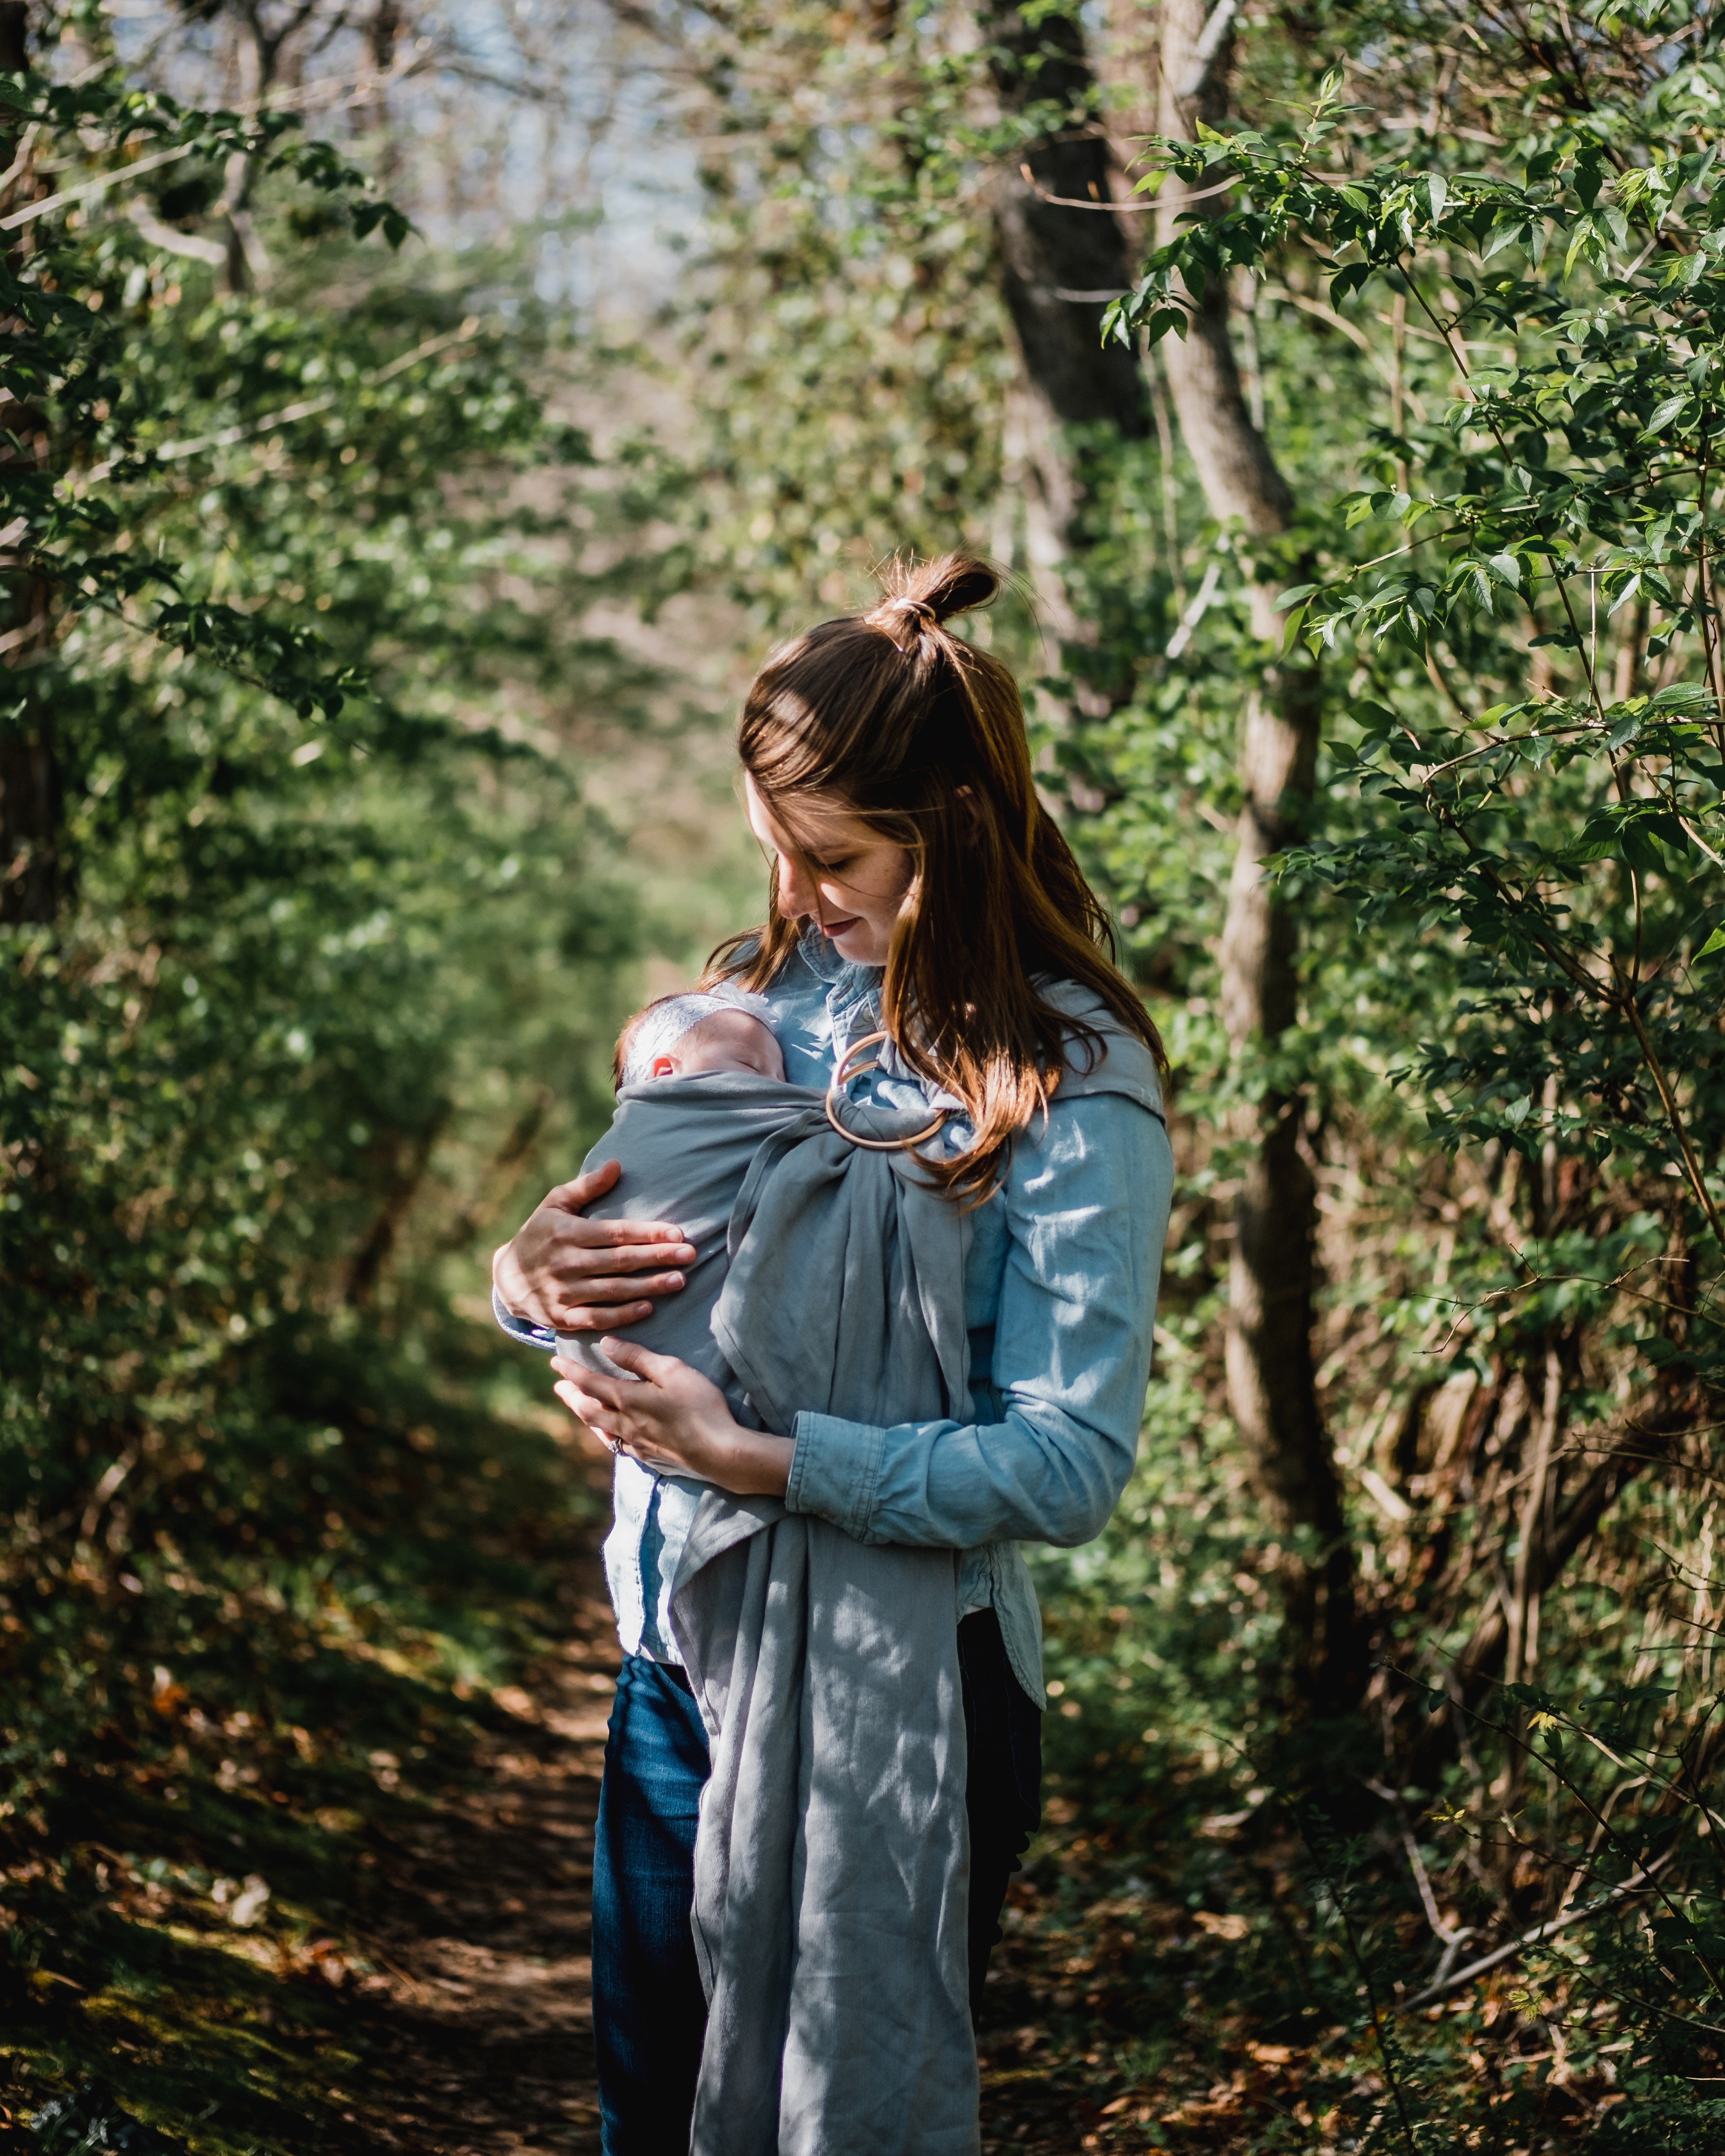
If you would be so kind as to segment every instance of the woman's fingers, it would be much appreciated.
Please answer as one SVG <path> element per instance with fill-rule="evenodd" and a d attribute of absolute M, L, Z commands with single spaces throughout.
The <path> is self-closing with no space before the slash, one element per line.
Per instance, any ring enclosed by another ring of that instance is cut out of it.
<path fill-rule="evenodd" d="M 576 1282 L 565 1284 L 550 1301 L 549 1317 L 552 1330 L 567 1332 L 613 1329 L 639 1323 L 652 1314 L 653 1303 L 642 1298 L 675 1292 L 684 1285 L 682 1275 L 669 1275 L 637 1281 Z"/>
<path fill-rule="evenodd" d="M 552 1358 L 552 1367 L 565 1380 L 559 1394 L 565 1390 L 603 1420 L 607 1435 L 626 1430 L 646 1435 L 675 1406 L 661 1389 L 665 1379 L 689 1369 L 676 1358 L 652 1353 L 629 1342 L 606 1342 L 604 1355 L 630 1376 L 609 1378 L 584 1364 L 560 1357 Z"/>
<path fill-rule="evenodd" d="M 670 1281 L 681 1286 L 680 1269 L 695 1264 L 697 1254 L 693 1245 L 680 1242 L 627 1246 L 593 1245 L 572 1238 L 557 1243 L 542 1270 L 582 1293 L 583 1300 L 605 1301 L 670 1291 L 661 1282 Z M 657 1276 L 653 1281 L 634 1277 L 645 1272 Z"/>
<path fill-rule="evenodd" d="M 571 1301 L 612 1302 L 624 1300 L 633 1301 L 673 1291 L 684 1285 L 685 1276 L 681 1270 L 671 1270 L 640 1276 L 603 1271 L 591 1275 L 567 1266 L 561 1269 L 560 1278 Z"/>
<path fill-rule="evenodd" d="M 653 1303 L 643 1301 L 618 1306 L 578 1306 L 552 1312 L 552 1329 L 560 1332 L 608 1332 L 644 1322 L 653 1314 Z"/>
<path fill-rule="evenodd" d="M 688 1366 L 675 1358 L 650 1351 L 637 1342 L 619 1341 L 608 1343 L 604 1352 L 608 1358 L 635 1378 L 661 1387 Z"/>
<path fill-rule="evenodd" d="M 616 1410 L 624 1405 L 624 1394 L 631 1388 L 629 1382 L 605 1377 L 586 1366 L 558 1356 L 552 1359 L 552 1367 L 571 1385 L 601 1408 Z"/>
<path fill-rule="evenodd" d="M 606 1340 L 603 1353 L 619 1373 L 615 1378 L 560 1355 L 552 1359 L 557 1395 L 584 1424 L 612 1447 L 662 1474 L 691 1474 L 706 1481 L 723 1480 L 713 1471 L 732 1458 L 738 1433 L 723 1392 L 700 1371 L 678 1359 L 644 1348 L 636 1342 Z"/>
<path fill-rule="evenodd" d="M 572 1214 L 560 1226 L 560 1240 L 567 1240 L 575 1246 L 598 1250 L 614 1251 L 624 1246 L 651 1250 L 648 1263 L 664 1263 L 666 1255 L 664 1246 L 668 1244 L 691 1250 L 680 1227 L 669 1222 L 646 1222 L 628 1219 L 592 1219 L 583 1214 Z"/>
<path fill-rule="evenodd" d="M 618 1441 L 607 1424 L 606 1411 L 590 1397 L 567 1380 L 554 1385 L 554 1394 L 579 1421 L 591 1432 L 614 1448 Z"/>
<path fill-rule="evenodd" d="M 619 1412 L 615 1385 L 581 1367 L 556 1358 L 552 1367 L 563 1374 L 553 1390 L 585 1420 L 601 1419 L 609 1426 Z"/>
<path fill-rule="evenodd" d="M 578 1371 L 578 1379 L 566 1378 L 553 1386 L 555 1394 L 578 1420 L 615 1454 L 620 1452 L 649 1466 L 675 1472 L 684 1464 L 675 1453 L 665 1451 L 650 1420 L 630 1411 L 637 1404 L 632 1399 L 625 1407 L 615 1396 L 639 1395 L 641 1387 L 614 1385 L 583 1368 L 554 1358 L 553 1368 Z M 612 1397 L 598 1398 L 602 1388 Z"/>

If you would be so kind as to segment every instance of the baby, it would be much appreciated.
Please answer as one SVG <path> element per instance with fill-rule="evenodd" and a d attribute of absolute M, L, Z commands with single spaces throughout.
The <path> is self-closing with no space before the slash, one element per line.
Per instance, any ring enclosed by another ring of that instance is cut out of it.
<path fill-rule="evenodd" d="M 619 1101 L 611 1125 L 582 1164 L 588 1171 L 614 1158 L 623 1165 L 620 1183 L 588 1209 L 593 1219 L 674 1219 L 697 1252 L 680 1291 L 659 1301 L 651 1317 L 627 1328 L 624 1336 L 691 1363 L 723 1385 L 731 1376 L 709 1330 L 708 1320 L 728 1269 L 727 1229 L 732 1206 L 760 1138 L 782 1126 L 805 1098 L 785 1085 L 783 1056 L 760 1003 L 693 991 L 660 998 L 630 1019 L 618 1040 L 613 1064 Z M 558 1335 L 559 1350 L 610 1376 L 617 1373 L 596 1337 Z"/>
<path fill-rule="evenodd" d="M 613 1069 L 619 1101 L 612 1125 L 583 1163 L 586 1169 L 617 1158 L 624 1169 L 620 1184 L 588 1209 L 593 1218 L 675 1219 L 697 1253 L 680 1291 L 660 1300 L 649 1318 L 628 1328 L 624 1336 L 689 1363 L 727 1389 L 738 1417 L 758 1428 L 711 1333 L 710 1319 L 728 1269 L 727 1233 L 732 1209 L 757 1145 L 794 1112 L 778 1042 L 757 1009 L 701 992 L 661 997 L 629 1020 L 617 1042 Z M 680 1545 L 703 1486 L 690 1478 L 661 1478 L 625 1455 L 614 1463 L 615 1526 L 603 1552 L 614 1604 L 619 1612 L 641 1607 L 644 1647 L 663 1658 L 656 1612 L 665 1581 L 642 1576 L 647 1522 L 658 1517 L 653 1564 Z M 559 1353 L 614 1378 L 620 1373 L 593 1336 L 561 1334 Z"/>
<path fill-rule="evenodd" d="M 619 1094 L 624 1086 L 669 1078 L 730 1072 L 783 1081 L 786 1073 L 778 1042 L 763 1018 L 738 1004 L 704 993 L 684 993 L 660 998 L 629 1019 L 619 1038 L 614 1058 L 614 1081 Z"/>

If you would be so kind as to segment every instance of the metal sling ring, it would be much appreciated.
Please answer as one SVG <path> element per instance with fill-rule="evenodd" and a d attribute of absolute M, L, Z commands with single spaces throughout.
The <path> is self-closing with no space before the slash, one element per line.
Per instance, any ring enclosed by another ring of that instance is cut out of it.
<path fill-rule="evenodd" d="M 834 1132 L 860 1149 L 882 1152 L 914 1149 L 940 1132 L 952 1110 L 939 1110 L 926 1130 L 901 1138 L 881 1139 L 860 1137 L 850 1130 L 839 1117 L 835 1105 L 850 1075 L 849 1066 L 858 1054 L 890 1039 L 885 1029 L 866 1035 L 851 1045 L 840 1058 L 824 1101 L 825 1114 Z M 878 1069 L 878 1061 L 869 1069 Z"/>

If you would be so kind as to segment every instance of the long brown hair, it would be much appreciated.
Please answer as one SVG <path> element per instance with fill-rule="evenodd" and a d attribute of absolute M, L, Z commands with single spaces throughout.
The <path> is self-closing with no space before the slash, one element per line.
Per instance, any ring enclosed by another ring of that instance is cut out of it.
<path fill-rule="evenodd" d="M 830 796 L 911 854 L 913 873 L 889 942 L 880 1020 L 909 1066 L 963 1102 L 976 1141 L 964 1155 L 927 1165 L 951 1194 L 976 1203 L 994 1187 L 1002 1147 L 1048 1103 L 1075 1034 L 1094 1057 L 1102 1050 L 1096 1032 L 1060 1014 L 1042 991 L 1062 980 L 1084 984 L 1166 1070 L 1157 1029 L 1116 965 L 1113 934 L 1103 909 L 1034 789 L 1021 698 L 1009 669 L 944 626 L 948 618 L 987 605 L 999 588 L 996 572 L 978 561 L 952 554 L 921 566 L 896 561 L 880 573 L 885 597 L 869 613 L 823 622 L 773 654 L 748 690 L 738 735 L 741 762 L 775 814 L 793 810 L 798 796 Z M 776 865 L 768 922 L 718 947 L 707 973 L 758 990 L 775 978 L 796 948 L 802 929 L 778 912 Z"/>

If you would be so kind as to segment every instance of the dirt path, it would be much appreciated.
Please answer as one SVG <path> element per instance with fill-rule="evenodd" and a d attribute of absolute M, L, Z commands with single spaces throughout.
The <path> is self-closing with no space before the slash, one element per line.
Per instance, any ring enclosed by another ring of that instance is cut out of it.
<path fill-rule="evenodd" d="M 378 2142 L 423 2156 L 503 2156 L 503 2152 L 587 2153 L 599 2148 L 590 2008 L 590 1872 L 603 1743 L 619 1653 L 595 1553 L 579 1574 L 593 1587 L 573 1609 L 572 1634 L 562 1651 L 530 1673 L 527 1686 L 494 1696 L 512 1725 L 480 1753 L 478 1779 L 409 1835 L 389 1882 L 397 1907 L 413 1909 L 418 1922 L 391 1928 L 381 1941 L 390 1964 L 367 1989 L 372 2051 L 387 2057 L 389 2087 L 371 2091 L 363 2122 Z"/>

